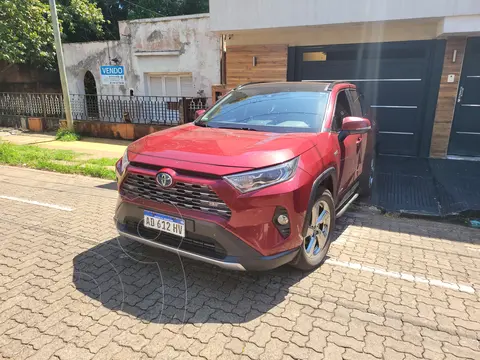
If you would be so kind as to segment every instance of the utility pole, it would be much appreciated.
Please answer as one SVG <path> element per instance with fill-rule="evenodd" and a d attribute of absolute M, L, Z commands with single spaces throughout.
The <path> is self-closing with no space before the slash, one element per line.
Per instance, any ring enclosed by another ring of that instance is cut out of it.
<path fill-rule="evenodd" d="M 65 66 L 64 64 L 63 51 L 61 43 L 61 38 L 58 20 L 55 0 L 49 0 L 50 10 L 51 14 L 57 58 L 60 75 L 63 97 L 65 113 L 68 131 L 69 130 L 73 131 L 74 129 L 72 118 L 71 106 L 68 88 Z"/>

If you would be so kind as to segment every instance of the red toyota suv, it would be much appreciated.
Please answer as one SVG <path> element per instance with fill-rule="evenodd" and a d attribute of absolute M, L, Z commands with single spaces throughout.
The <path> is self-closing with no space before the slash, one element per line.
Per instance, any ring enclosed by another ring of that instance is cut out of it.
<path fill-rule="evenodd" d="M 287 82 L 283 83 L 255 83 L 239 86 L 230 92 L 194 122 L 151 134 L 131 144 L 116 165 L 119 194 L 115 217 L 117 229 L 122 236 L 187 257 L 235 270 L 267 270 L 289 263 L 303 270 L 313 269 L 323 262 L 333 238 L 336 218 L 362 193 L 368 193 L 372 185 L 374 163 L 374 135 L 370 121 L 362 117 L 360 98 L 354 85 L 347 83 Z"/>

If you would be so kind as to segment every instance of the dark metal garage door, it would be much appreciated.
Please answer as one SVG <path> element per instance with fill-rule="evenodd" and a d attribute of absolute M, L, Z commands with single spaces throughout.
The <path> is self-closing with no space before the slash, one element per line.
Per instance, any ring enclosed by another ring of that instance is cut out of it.
<path fill-rule="evenodd" d="M 356 84 L 365 97 L 365 113 L 376 118 L 379 126 L 378 149 L 381 154 L 413 156 L 428 156 L 428 152 L 435 105 L 440 79 L 444 47 L 444 41 L 412 41 L 403 42 L 320 46 L 291 48 L 289 54 L 289 80 L 302 81 L 319 81 L 346 80 Z"/>
<path fill-rule="evenodd" d="M 480 156 L 480 38 L 472 38 L 468 40 L 462 71 L 462 73 L 453 123 L 450 138 L 449 155 L 472 156 Z"/>

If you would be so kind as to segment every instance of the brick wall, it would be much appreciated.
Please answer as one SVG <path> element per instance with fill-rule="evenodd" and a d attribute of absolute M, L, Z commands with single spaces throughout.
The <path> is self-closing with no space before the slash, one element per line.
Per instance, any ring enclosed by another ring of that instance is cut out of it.
<path fill-rule="evenodd" d="M 170 128 L 173 126 L 153 125 L 119 123 L 112 123 L 97 121 L 89 121 L 84 120 L 80 121 L 74 121 L 75 131 L 82 135 L 86 136 L 102 138 L 108 138 L 130 140 L 135 140 L 157 131 L 158 131 Z"/>
<path fill-rule="evenodd" d="M 467 39 L 464 37 L 456 37 L 447 39 L 443 68 L 433 128 L 430 152 L 430 156 L 439 158 L 446 157 L 456 101 L 462 66 L 464 57 Z M 455 80 L 452 84 L 447 82 L 447 78 L 449 74 L 455 75 Z M 456 63 L 453 62 L 453 56 L 454 50 L 457 50 Z"/>
<path fill-rule="evenodd" d="M 226 63 L 227 87 L 230 88 L 244 83 L 260 81 L 286 81 L 287 69 L 288 45 L 243 45 L 241 46 L 227 46 L 227 52 Z M 255 56 L 257 60 L 256 66 L 253 65 L 253 57 Z"/>

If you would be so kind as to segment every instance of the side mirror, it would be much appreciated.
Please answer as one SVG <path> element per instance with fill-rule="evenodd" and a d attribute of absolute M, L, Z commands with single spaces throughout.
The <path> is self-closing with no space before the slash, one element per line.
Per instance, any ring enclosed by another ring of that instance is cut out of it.
<path fill-rule="evenodd" d="M 195 119 L 196 119 L 203 115 L 206 111 L 205 109 L 199 109 L 201 110 L 196 110 L 195 113 Z"/>
<path fill-rule="evenodd" d="M 339 135 L 339 140 L 342 141 L 350 135 L 357 134 L 364 134 L 371 130 L 371 124 L 369 120 L 365 118 L 355 117 L 344 117 L 342 124 L 342 128 Z"/>

